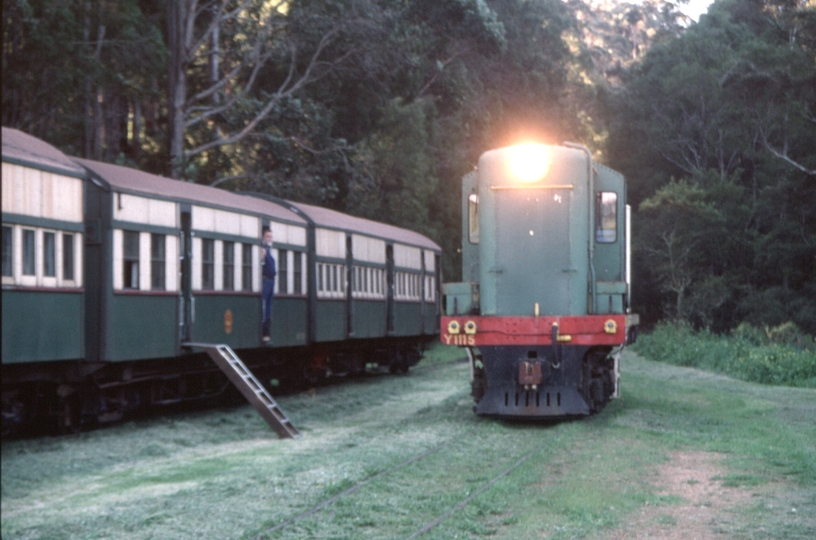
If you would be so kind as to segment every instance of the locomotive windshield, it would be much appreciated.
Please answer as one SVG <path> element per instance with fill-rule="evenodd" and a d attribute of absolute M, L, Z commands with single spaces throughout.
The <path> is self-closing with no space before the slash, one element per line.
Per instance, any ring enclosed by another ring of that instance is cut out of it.
<path fill-rule="evenodd" d="M 615 243 L 617 234 L 617 194 L 614 192 L 601 192 L 596 194 L 596 215 L 595 222 L 596 242 L 601 243 Z"/>

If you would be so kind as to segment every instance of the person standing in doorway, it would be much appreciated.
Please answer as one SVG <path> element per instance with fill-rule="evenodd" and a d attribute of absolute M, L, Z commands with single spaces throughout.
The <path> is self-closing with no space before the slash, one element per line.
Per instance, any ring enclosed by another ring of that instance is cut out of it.
<path fill-rule="evenodd" d="M 270 329 L 272 305 L 274 297 L 275 280 L 277 275 L 275 259 L 272 254 L 273 235 L 271 230 L 265 227 L 263 230 L 263 236 L 262 245 L 263 249 L 262 266 L 262 278 L 263 284 L 262 288 L 263 308 L 262 337 L 264 342 L 270 341 Z"/>

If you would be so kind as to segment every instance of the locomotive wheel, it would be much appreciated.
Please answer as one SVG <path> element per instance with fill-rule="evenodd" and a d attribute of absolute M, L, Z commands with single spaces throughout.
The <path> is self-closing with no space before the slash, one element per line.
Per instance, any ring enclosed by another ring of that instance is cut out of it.
<path fill-rule="evenodd" d="M 476 369 L 474 372 L 474 378 L 471 382 L 471 394 L 476 404 L 477 404 L 481 401 L 485 394 L 487 389 L 487 382 L 486 375 L 483 369 Z"/>
<path fill-rule="evenodd" d="M 590 412 L 595 412 L 595 403 L 593 398 L 592 377 L 592 360 L 591 358 L 584 361 L 581 376 L 581 393 L 588 405 Z"/>
<path fill-rule="evenodd" d="M 604 394 L 604 387 L 602 379 L 595 377 L 592 381 L 590 387 L 590 392 L 592 403 L 592 412 L 600 412 L 605 404 L 606 402 Z"/>

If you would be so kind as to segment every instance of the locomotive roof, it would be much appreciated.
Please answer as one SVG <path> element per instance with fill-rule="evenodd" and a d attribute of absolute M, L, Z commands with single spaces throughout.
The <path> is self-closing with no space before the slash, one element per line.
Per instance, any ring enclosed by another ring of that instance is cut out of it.
<path fill-rule="evenodd" d="M 13 128 L 2 127 L 2 157 L 3 161 L 15 162 L 29 166 L 67 175 L 85 177 L 85 170 L 78 165 L 62 152 L 44 141 Z"/>
<path fill-rule="evenodd" d="M 317 226 L 346 230 L 362 234 L 396 241 L 400 243 L 418 246 L 423 248 L 437 251 L 441 249 L 437 244 L 425 236 L 414 231 L 375 221 L 350 215 L 334 210 L 298 202 L 291 202 L 291 204 L 299 209 L 313 220 Z"/>
<path fill-rule="evenodd" d="M 293 212 L 275 203 L 254 197 L 234 193 L 218 188 L 172 179 L 117 165 L 83 159 L 75 158 L 76 161 L 95 173 L 115 188 L 176 199 L 202 203 L 269 216 L 276 219 L 305 224 L 305 220 Z"/>

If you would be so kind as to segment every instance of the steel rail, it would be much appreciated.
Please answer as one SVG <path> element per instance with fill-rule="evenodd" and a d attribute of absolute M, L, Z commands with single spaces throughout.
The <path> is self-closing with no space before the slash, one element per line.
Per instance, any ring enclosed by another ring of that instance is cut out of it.
<path fill-rule="evenodd" d="M 511 466 L 483 485 L 453 508 L 404 539 L 410 540 L 421 536 L 435 527 L 454 513 L 463 508 L 474 498 L 489 488 L 499 480 L 508 475 L 534 455 L 543 449 L 547 443 L 541 445 L 522 457 Z"/>
<path fill-rule="evenodd" d="M 360 488 L 384 476 L 414 463 L 441 450 L 451 444 L 452 439 L 443 444 L 391 467 L 375 475 L 364 480 L 305 511 L 269 529 L 263 531 L 257 535 L 257 539 L 273 532 L 277 531 L 302 519 L 318 512 L 333 503 L 337 500 L 356 491 Z"/>
<path fill-rule="evenodd" d="M 421 460 L 449 446 L 455 439 L 451 439 L 446 442 L 421 454 L 399 463 L 362 481 L 318 504 L 270 528 L 257 533 L 256 538 L 263 538 L 267 535 L 282 529 L 302 519 L 312 515 L 322 510 L 344 496 L 350 495 L 362 487 L 389 474 Z M 444 366 L 461 362 L 464 359 L 455 359 L 455 360 L 443 362 L 435 364 L 416 366 L 415 371 L 431 371 Z"/>

